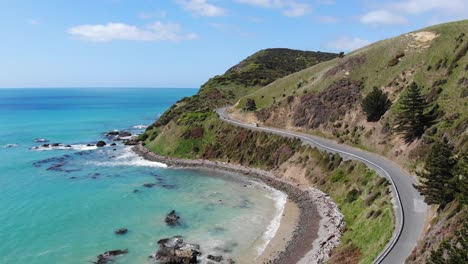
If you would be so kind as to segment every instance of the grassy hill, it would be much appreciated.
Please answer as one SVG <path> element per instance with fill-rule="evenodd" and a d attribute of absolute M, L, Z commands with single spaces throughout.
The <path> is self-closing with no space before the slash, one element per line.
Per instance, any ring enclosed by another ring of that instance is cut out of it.
<path fill-rule="evenodd" d="M 336 58 L 339 54 L 331 53 L 305 51 L 286 49 L 266 49 L 258 52 L 250 56 L 228 70 L 225 74 L 213 77 L 205 83 L 197 94 L 191 97 L 184 98 L 175 104 L 160 117 L 146 132 L 142 137 L 145 139 L 148 137 L 155 139 L 159 130 L 161 129 L 171 121 L 176 121 L 184 114 L 186 119 L 195 118 L 204 118 L 214 109 L 219 106 L 233 103 L 239 99 L 243 95 L 249 94 L 262 87 L 282 77 L 324 61 Z"/>
<path fill-rule="evenodd" d="M 353 171 L 359 164 L 346 164 L 314 149 L 303 149 L 294 141 L 263 133 L 255 133 L 226 124 L 218 119 L 213 110 L 220 105 L 235 104 L 233 115 L 246 121 L 316 134 L 379 153 L 414 171 L 420 171 L 435 143 L 444 140 L 453 146 L 454 176 L 455 188 L 466 192 L 468 132 L 468 20 L 434 26 L 375 43 L 340 57 L 336 54 L 307 52 L 282 49 L 272 49 L 261 51 L 249 57 L 220 76 L 214 77 L 202 86 L 198 94 L 181 100 L 174 105 L 140 137 L 149 149 L 159 154 L 173 157 L 214 159 L 267 169 L 319 188 L 331 195 L 344 213 L 347 226 L 343 236 L 345 240 L 332 256 L 331 263 L 371 263 L 372 259 L 383 247 L 390 236 L 393 226 L 390 196 L 384 189 L 386 184 L 363 168 Z M 433 206 L 434 212 L 430 228 L 408 261 L 415 263 L 454 263 L 467 255 L 462 253 L 467 229 L 464 220 L 467 214 L 465 192 L 445 206 Z M 435 119 L 424 127 L 422 136 L 408 142 L 398 132 L 397 118 L 402 110 L 402 100 L 408 93 L 408 88 L 413 81 L 421 88 L 423 99 L 430 107 L 429 111 Z M 360 103 L 375 87 L 387 94 L 391 106 L 377 122 L 368 122 Z M 244 111 L 247 101 L 256 103 L 256 111 Z M 450 246 L 462 244 L 462 249 Z"/>
<path fill-rule="evenodd" d="M 319 135 L 385 155 L 413 172 L 421 172 L 435 142 L 445 141 L 453 147 L 453 161 L 458 171 L 454 173 L 454 186 L 439 187 L 459 189 L 456 196 L 466 197 L 466 188 L 467 178 L 466 154 L 468 146 L 468 19 L 429 27 L 393 38 L 380 41 L 352 52 L 341 58 L 336 58 L 282 78 L 240 99 L 233 114 L 250 122 L 258 122 L 268 126 L 282 127 Z M 450 263 L 450 256 L 457 256 L 456 249 L 446 245 L 459 243 L 468 230 L 461 221 L 467 214 L 466 199 L 457 198 L 447 205 L 433 206 L 435 213 L 431 228 L 424 239 L 410 258 L 409 262 L 420 263 L 435 261 L 437 257 L 445 263 Z M 402 110 L 402 99 L 408 92 L 409 86 L 414 81 L 421 89 L 422 96 L 429 105 L 428 111 L 435 119 L 432 123 L 425 126 L 423 135 L 409 142 L 404 140 L 398 130 L 398 117 Z M 378 122 L 368 122 L 360 103 L 376 87 L 388 95 L 391 105 Z M 256 101 L 257 112 L 246 112 L 242 110 L 248 99 Z"/>

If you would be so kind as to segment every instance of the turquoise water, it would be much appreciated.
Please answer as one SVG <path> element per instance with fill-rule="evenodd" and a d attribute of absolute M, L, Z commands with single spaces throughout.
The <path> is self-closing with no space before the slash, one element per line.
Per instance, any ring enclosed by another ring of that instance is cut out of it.
<path fill-rule="evenodd" d="M 196 93 L 197 89 L 0 89 L 0 263 L 32 264 L 37 263 L 89 263 L 99 254 L 112 249 L 129 249 L 129 254 L 117 259 L 115 263 L 149 263 L 148 256 L 157 250 L 156 241 L 167 236 L 181 235 L 189 241 L 201 244 L 203 251 L 207 253 L 221 253 L 237 258 L 241 255 L 254 258 L 274 230 L 273 218 L 278 214 L 281 206 L 277 201 L 285 198 L 280 194 L 258 183 L 252 183 L 238 176 L 218 171 L 170 169 L 164 168 L 155 163 L 142 160 L 125 147 L 121 145 L 96 149 L 85 145 L 104 139 L 104 132 L 116 129 L 139 133 L 177 100 Z M 41 144 L 34 141 L 38 138 L 44 138 L 54 142 L 73 145 L 72 149 L 37 150 L 31 149 Z M 182 218 L 182 224 L 177 227 L 168 227 L 163 221 L 166 214 L 174 208 Z M 114 235 L 114 230 L 122 227 L 129 228 L 128 234 L 121 236 Z M 156 183 L 153 188 L 143 187 L 144 183 Z"/>

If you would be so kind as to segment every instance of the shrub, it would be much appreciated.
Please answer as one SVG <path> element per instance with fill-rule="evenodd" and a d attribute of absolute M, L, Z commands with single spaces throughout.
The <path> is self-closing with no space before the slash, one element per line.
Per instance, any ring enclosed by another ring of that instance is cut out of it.
<path fill-rule="evenodd" d="M 257 109 L 256 104 L 254 99 L 247 99 L 245 107 L 242 109 L 245 111 L 255 111 Z"/>
<path fill-rule="evenodd" d="M 390 107 L 391 103 L 386 93 L 385 93 L 376 87 L 374 87 L 372 92 L 367 95 L 364 99 L 361 105 L 363 110 L 366 114 L 368 122 L 375 122 L 380 120 L 380 119 Z"/>

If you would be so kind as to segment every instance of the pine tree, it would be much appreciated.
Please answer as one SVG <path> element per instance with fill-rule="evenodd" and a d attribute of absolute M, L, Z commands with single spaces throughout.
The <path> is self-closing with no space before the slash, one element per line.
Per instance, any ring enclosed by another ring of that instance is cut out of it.
<path fill-rule="evenodd" d="M 391 103 L 386 93 L 376 87 L 374 87 L 372 92 L 367 95 L 362 102 L 361 106 L 364 112 L 366 113 L 368 122 L 376 122 L 380 120 L 380 119 L 390 107 Z"/>
<path fill-rule="evenodd" d="M 422 183 L 418 186 L 418 190 L 425 196 L 425 201 L 429 204 L 436 204 L 444 206 L 445 205 L 453 200 L 455 196 L 456 189 L 454 185 L 454 178 L 453 171 L 456 162 L 452 154 L 452 146 L 446 141 L 442 142 L 438 141 L 432 145 L 431 150 L 425 162 L 424 171 L 418 174 L 423 179 Z"/>
<path fill-rule="evenodd" d="M 468 152 L 464 152 L 459 155 L 457 163 L 455 166 L 454 171 L 455 181 L 455 185 L 457 189 L 457 199 L 460 203 L 464 205 L 468 204 Z"/>
<path fill-rule="evenodd" d="M 396 130 L 403 135 L 406 142 L 410 142 L 422 135 L 427 127 L 431 122 L 430 118 L 426 113 L 426 111 L 429 106 L 424 96 L 421 95 L 420 89 L 414 81 L 409 87 L 407 92 L 400 100 L 400 111 L 397 116 L 397 126 Z"/>

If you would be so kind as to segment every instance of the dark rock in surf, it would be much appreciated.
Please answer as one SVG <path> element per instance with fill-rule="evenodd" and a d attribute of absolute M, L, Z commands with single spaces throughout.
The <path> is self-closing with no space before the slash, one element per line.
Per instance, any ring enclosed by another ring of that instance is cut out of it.
<path fill-rule="evenodd" d="M 106 142 L 102 141 L 98 141 L 96 145 L 98 147 L 104 147 L 106 144 Z"/>
<path fill-rule="evenodd" d="M 99 264 L 105 264 L 113 261 L 115 257 L 120 256 L 118 255 L 123 255 L 128 253 L 128 249 L 124 249 L 126 250 L 111 250 L 97 256 L 97 260 L 92 263 Z"/>
<path fill-rule="evenodd" d="M 132 136 L 132 133 L 131 133 L 127 131 L 122 131 L 119 133 L 119 137 L 127 137 Z"/>
<path fill-rule="evenodd" d="M 220 255 L 217 256 L 209 255 L 208 254 L 207 258 L 216 262 L 221 262 L 223 259 L 224 258 Z"/>
<path fill-rule="evenodd" d="M 175 226 L 180 224 L 180 216 L 177 215 L 175 211 L 176 210 L 172 210 L 169 214 L 168 213 L 165 219 L 165 223 L 170 226 Z"/>
<path fill-rule="evenodd" d="M 157 242 L 161 246 L 154 255 L 149 257 L 154 257 L 158 263 L 165 264 L 186 264 L 197 263 L 197 257 L 201 255 L 200 249 L 200 245 L 187 243 L 180 237 L 176 236 L 176 237 L 162 239 Z"/>
<path fill-rule="evenodd" d="M 108 132 L 107 131 L 106 136 L 115 136 L 119 135 L 120 132 L 116 130 Z"/>
<path fill-rule="evenodd" d="M 128 229 L 126 228 L 121 228 L 116 230 L 113 232 L 117 235 L 123 235 L 127 233 L 128 231 Z"/>
<path fill-rule="evenodd" d="M 124 141 L 124 145 L 136 145 L 140 142 L 139 141 L 137 137 L 134 137 L 130 139 Z"/>

